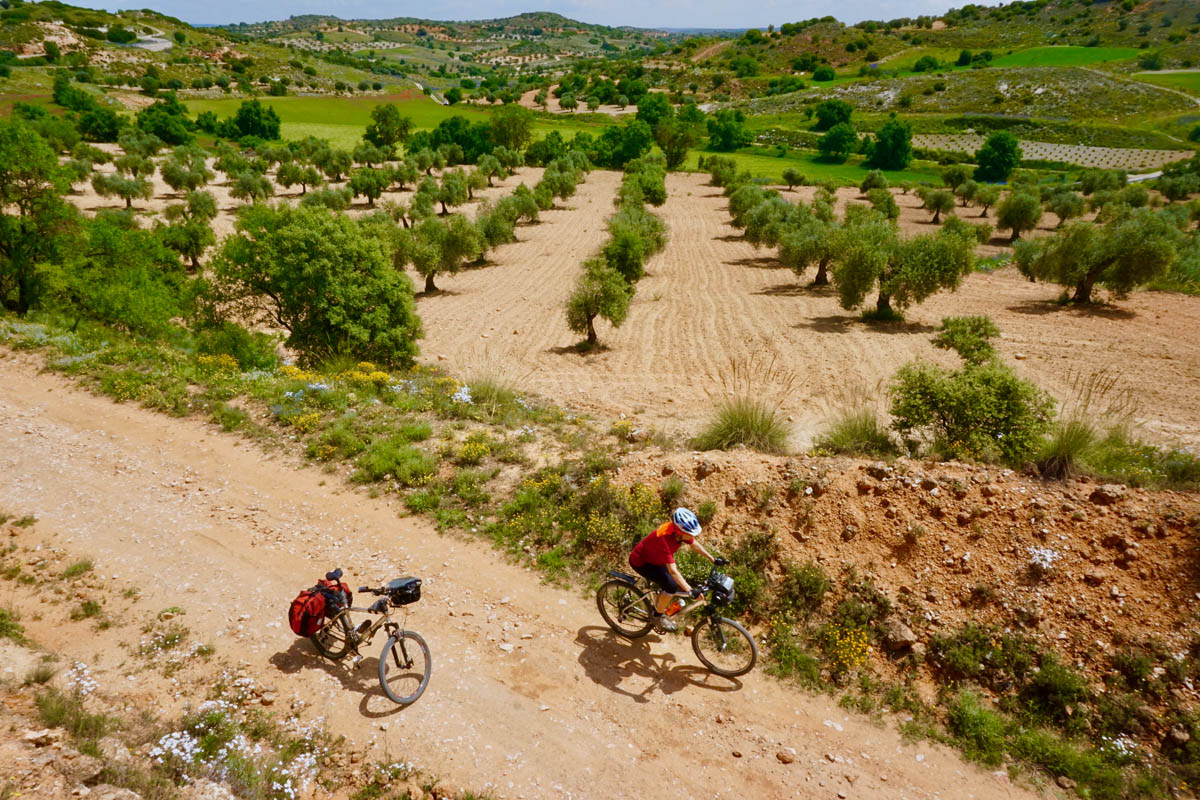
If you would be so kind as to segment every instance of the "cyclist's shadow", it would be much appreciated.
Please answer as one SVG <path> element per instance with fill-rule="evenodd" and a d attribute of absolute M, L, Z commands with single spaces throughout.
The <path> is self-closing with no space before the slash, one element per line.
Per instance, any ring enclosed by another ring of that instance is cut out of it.
<path fill-rule="evenodd" d="M 360 713 L 369 718 L 387 717 L 403 711 L 405 707 L 395 704 L 384 695 L 378 681 L 378 657 L 366 654 L 357 670 L 350 667 L 351 656 L 340 662 L 331 661 L 319 655 L 307 639 L 297 638 L 288 649 L 277 653 L 269 658 L 270 663 L 285 674 L 295 674 L 306 669 L 319 669 L 336 678 L 341 684 L 343 689 L 361 694 Z"/>
<path fill-rule="evenodd" d="M 718 676 L 699 666 L 676 664 L 675 654 L 668 651 L 655 654 L 651 649 L 651 644 L 664 642 L 655 632 L 639 639 L 628 639 L 603 626 L 585 626 L 578 631 L 575 641 L 581 649 L 578 661 L 590 679 L 618 694 L 624 695 L 640 703 L 649 702 L 651 694 L 656 690 L 667 696 L 690 686 L 723 692 L 736 691 L 742 687 L 740 680 Z M 630 678 L 642 678 L 647 684 L 639 691 L 634 691 L 622 685 Z"/>

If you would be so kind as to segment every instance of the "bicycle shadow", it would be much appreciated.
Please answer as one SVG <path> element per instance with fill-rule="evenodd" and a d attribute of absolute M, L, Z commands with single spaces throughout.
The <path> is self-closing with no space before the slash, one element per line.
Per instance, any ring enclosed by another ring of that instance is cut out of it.
<path fill-rule="evenodd" d="M 603 626 L 586 626 L 578 630 L 575 642 L 582 648 L 577 661 L 592 681 L 619 695 L 623 695 L 639 703 L 648 703 L 653 692 L 658 691 L 665 695 L 673 694 L 690 686 L 721 692 L 731 692 L 742 689 L 741 681 L 716 675 L 701 666 L 677 664 L 675 653 L 668 651 L 656 654 L 650 649 L 653 643 L 662 642 L 663 638 L 655 633 L 636 639 L 628 639 Z M 647 682 L 640 692 L 626 687 L 625 683 Z"/>
<path fill-rule="evenodd" d="M 365 656 L 357 669 L 350 667 L 351 655 L 343 661 L 333 662 L 319 655 L 307 639 L 295 639 L 287 650 L 276 653 L 267 660 L 283 674 L 296 674 L 307 668 L 317 668 L 337 679 L 345 690 L 361 694 L 359 709 L 363 716 L 374 719 L 391 717 L 405 710 L 406 706 L 399 706 L 384 695 L 378 680 L 378 656 Z"/>

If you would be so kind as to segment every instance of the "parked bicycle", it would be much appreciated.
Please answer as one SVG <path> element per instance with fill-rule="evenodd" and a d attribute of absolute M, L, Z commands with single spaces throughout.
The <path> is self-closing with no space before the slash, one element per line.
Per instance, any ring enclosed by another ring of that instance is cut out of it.
<path fill-rule="evenodd" d="M 751 634 L 736 621 L 719 615 L 718 608 L 729 604 L 734 596 L 734 580 L 714 567 L 706 580 L 694 588 L 696 597 L 688 593 L 675 593 L 680 603 L 691 600 L 677 609 L 671 618 L 678 620 L 698 610 L 703 616 L 694 626 L 691 633 L 692 646 L 698 658 L 712 672 L 727 677 L 738 677 L 753 669 L 757 659 L 757 647 Z M 652 617 L 657 589 L 639 578 L 613 569 L 607 581 L 598 589 L 597 598 L 599 610 L 606 623 L 617 633 L 631 639 L 647 635 L 654 625 Z"/>
<path fill-rule="evenodd" d="M 408 705 L 416 701 L 427 687 L 431 672 L 430 650 L 424 640 L 417 632 L 405 629 L 391 618 L 392 610 L 413 604 L 420 599 L 421 579 L 414 577 L 401 577 L 379 588 L 359 587 L 358 592 L 379 596 L 378 600 L 366 608 L 352 607 L 340 610 L 326 621 L 323 627 L 310 637 L 317 650 L 324 656 L 335 661 L 343 659 L 351 652 L 355 653 L 354 668 L 358 667 L 363 658 L 358 649 L 370 644 L 376 633 L 384 629 L 388 636 L 379 657 L 378 671 L 380 684 L 386 696 L 397 704 Z M 364 619 L 355 627 L 349 612 L 363 612 L 375 615 L 374 619 Z"/>

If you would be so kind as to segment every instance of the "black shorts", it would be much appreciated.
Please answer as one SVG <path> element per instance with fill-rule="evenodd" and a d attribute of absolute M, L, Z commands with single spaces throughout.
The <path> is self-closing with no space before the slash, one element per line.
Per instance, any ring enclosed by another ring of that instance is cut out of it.
<path fill-rule="evenodd" d="M 637 573 L 659 587 L 663 592 L 674 593 L 682 591 L 682 587 L 678 584 L 664 565 L 647 564 L 640 566 L 631 566 Z"/>

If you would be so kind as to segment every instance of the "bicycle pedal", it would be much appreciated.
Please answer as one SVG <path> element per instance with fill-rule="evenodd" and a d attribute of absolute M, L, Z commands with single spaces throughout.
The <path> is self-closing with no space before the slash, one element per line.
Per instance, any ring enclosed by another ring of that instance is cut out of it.
<path fill-rule="evenodd" d="M 352 669 L 358 669 L 364 659 L 363 655 L 358 655 L 352 660 L 351 665 Z"/>

